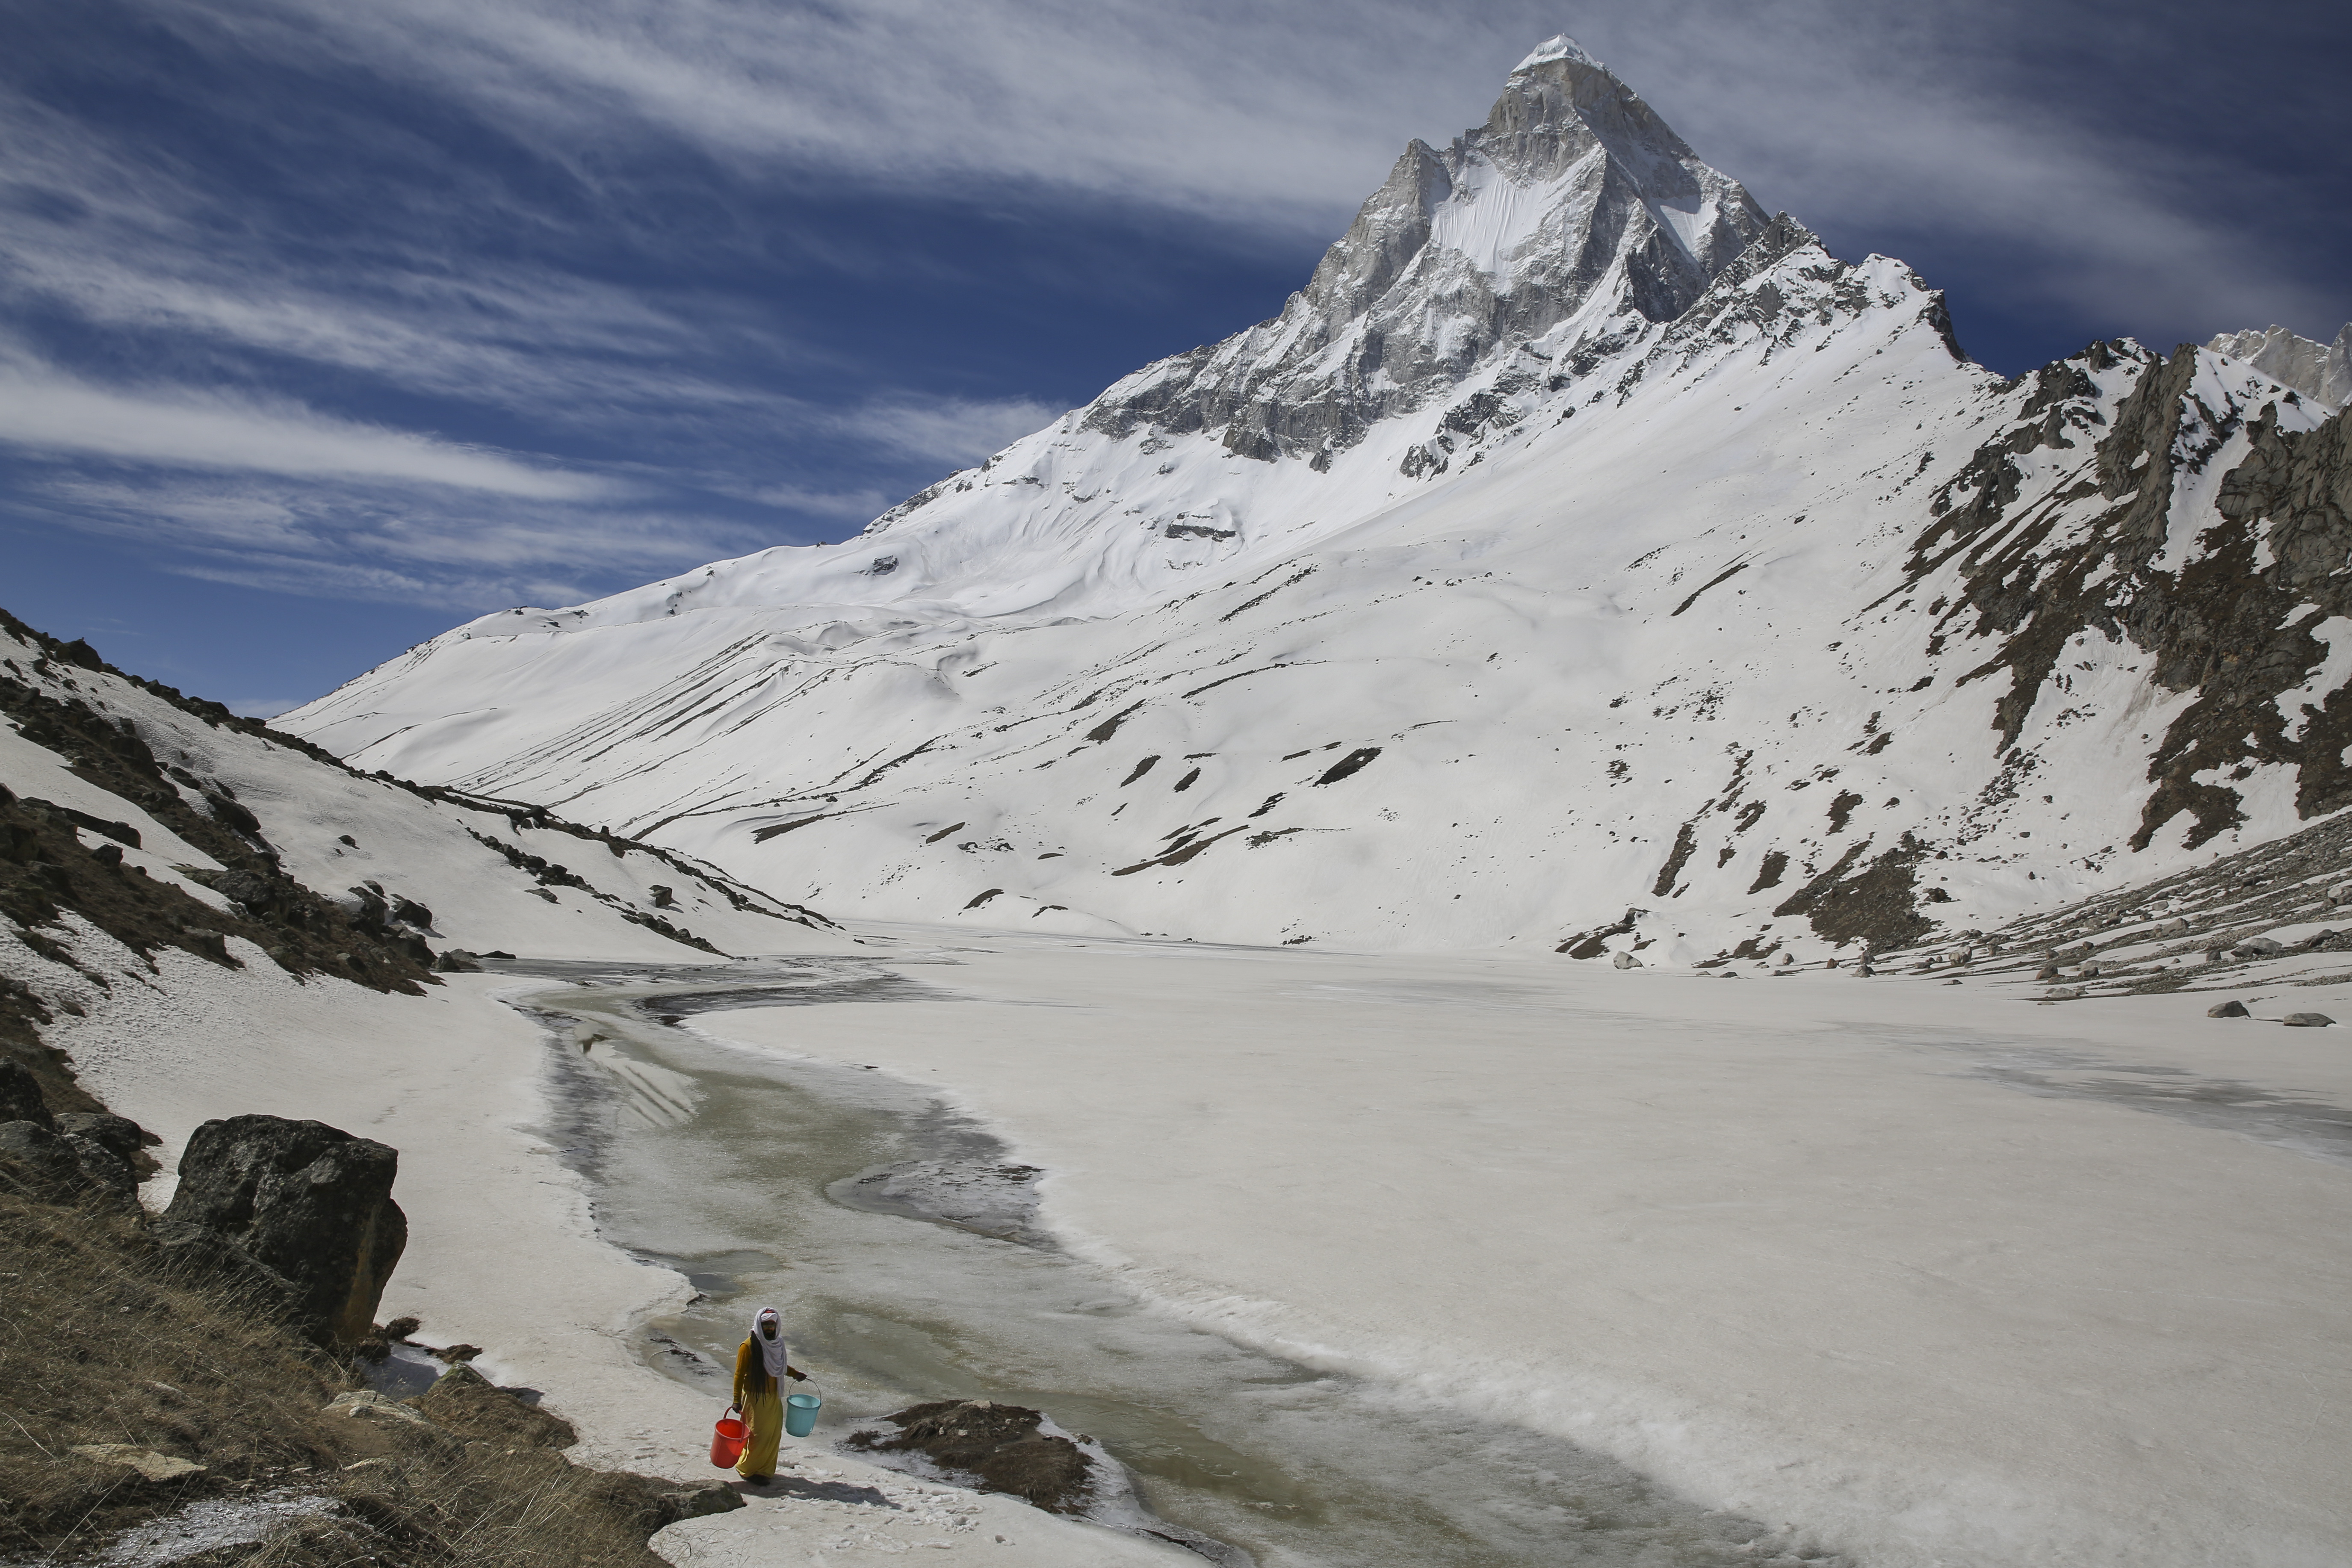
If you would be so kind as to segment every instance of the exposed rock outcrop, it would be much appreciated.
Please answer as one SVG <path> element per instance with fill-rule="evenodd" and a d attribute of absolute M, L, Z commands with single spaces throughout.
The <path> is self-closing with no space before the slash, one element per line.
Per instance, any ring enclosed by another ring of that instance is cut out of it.
<path fill-rule="evenodd" d="M 83 1196 L 87 1183 L 72 1148 L 49 1127 L 37 1121 L 19 1120 L 0 1124 L 0 1181 L 39 1201 L 70 1205 Z"/>
<path fill-rule="evenodd" d="M 83 1110 L 53 1111 L 39 1079 L 25 1065 L 0 1057 L 0 1179 L 43 1201 L 71 1205 L 93 1200 L 119 1209 L 136 1211 L 138 1178 L 155 1168 L 142 1146 L 158 1140 L 127 1118 Z"/>
<path fill-rule="evenodd" d="M 420 1413 L 439 1425 L 469 1438 L 495 1443 L 504 1447 L 567 1448 L 578 1440 L 572 1424 L 494 1384 L 466 1364 L 456 1364 L 435 1382 L 429 1390 L 410 1402 Z"/>
<path fill-rule="evenodd" d="M 181 1160 L 179 1185 L 163 1219 L 218 1236 L 290 1283 L 294 1292 L 289 1308 L 307 1331 L 328 1343 L 358 1344 L 372 1334 L 374 1309 L 406 1242 L 406 1219 L 390 1194 L 397 1170 L 397 1151 L 318 1122 L 250 1114 L 202 1124 L 193 1135 Z"/>
<path fill-rule="evenodd" d="M 1009 1493 L 1049 1512 L 1081 1512 L 1094 1489 L 1093 1460 L 1070 1438 L 1044 1431 L 1045 1417 L 1036 1410 L 979 1400 L 934 1402 L 909 1407 L 884 1418 L 898 1429 L 894 1436 L 862 1430 L 845 1440 L 849 1447 L 882 1454 L 919 1454 L 944 1472 L 974 1479 L 984 1490 Z"/>

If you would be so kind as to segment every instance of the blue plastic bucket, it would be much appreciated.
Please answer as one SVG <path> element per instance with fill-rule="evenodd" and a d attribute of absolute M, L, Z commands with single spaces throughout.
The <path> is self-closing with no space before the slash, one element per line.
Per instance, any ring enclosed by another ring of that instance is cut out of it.
<path fill-rule="evenodd" d="M 822 1402 L 818 1394 L 795 1393 L 786 1398 L 785 1430 L 793 1437 L 809 1436 L 813 1431 Z"/>

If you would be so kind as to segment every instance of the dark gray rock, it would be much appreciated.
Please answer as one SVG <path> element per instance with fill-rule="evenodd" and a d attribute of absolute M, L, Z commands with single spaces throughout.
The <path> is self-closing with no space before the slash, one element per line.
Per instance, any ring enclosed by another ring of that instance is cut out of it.
<path fill-rule="evenodd" d="M 124 1205 L 136 1208 L 140 1173 L 137 1163 L 145 1136 L 143 1130 L 129 1119 L 104 1113 L 67 1113 L 57 1118 L 58 1132 L 74 1154 L 81 1171 L 94 1187 Z"/>
<path fill-rule="evenodd" d="M 2206 1016 L 2210 1018 L 2241 1018 L 2250 1016 L 2249 1011 L 2241 1002 L 2231 1000 L 2215 1004 L 2208 1008 Z"/>
<path fill-rule="evenodd" d="M 2328 1016 L 2315 1012 L 2296 1012 L 2286 1015 L 2282 1021 L 2284 1026 L 2298 1027 L 2319 1027 L 2332 1026 L 2335 1021 Z"/>
<path fill-rule="evenodd" d="M 293 1312 L 307 1330 L 329 1343 L 357 1344 L 371 1336 L 375 1305 L 406 1243 L 405 1217 L 390 1195 L 397 1168 L 397 1151 L 316 1121 L 249 1115 L 206 1122 L 197 1129 L 180 1162 L 180 1183 L 165 1218 L 215 1232 L 294 1285 Z"/>
<path fill-rule="evenodd" d="M 54 1131 L 55 1124 L 37 1080 L 31 1072 L 16 1061 L 0 1057 L 0 1122 L 23 1121 L 33 1122 Z"/>
<path fill-rule="evenodd" d="M 215 1230 L 170 1218 L 168 1213 L 150 1222 L 149 1237 L 171 1275 L 222 1282 L 266 1305 L 273 1311 L 292 1315 L 303 1293 L 299 1286 Z"/>
<path fill-rule="evenodd" d="M 433 967 L 437 973 L 467 973 L 479 972 L 483 966 L 477 961 L 478 955 L 466 950 L 453 948 L 444 951 L 435 962 Z"/>
<path fill-rule="evenodd" d="M 1044 1431 L 1044 1417 L 1036 1410 L 979 1400 L 936 1402 L 911 1406 L 883 1418 L 899 1430 L 887 1436 L 876 1429 L 854 1433 L 845 1443 L 850 1449 L 882 1454 L 916 1453 L 943 1470 L 976 1479 L 984 1490 L 1009 1493 L 1049 1512 L 1082 1512 L 1094 1488 L 1093 1460 L 1070 1438 Z"/>
<path fill-rule="evenodd" d="M 343 909 L 355 927 L 371 934 L 382 934 L 387 929 L 390 909 L 383 898 L 371 888 L 363 885 L 351 888 L 334 900 Z"/>
<path fill-rule="evenodd" d="M 91 1140 L 127 1164 L 136 1164 L 142 1147 L 160 1141 L 131 1119 L 104 1112 L 65 1112 L 57 1117 L 57 1128 L 62 1134 Z"/>
<path fill-rule="evenodd" d="M 72 1148 L 49 1127 L 37 1122 L 20 1120 L 0 1124 L 0 1181 L 40 1201 L 69 1205 L 85 1196 L 89 1184 Z"/>
<path fill-rule="evenodd" d="M 391 900 L 390 911 L 393 921 L 424 929 L 431 929 L 434 918 L 431 909 L 413 900 L 396 895 Z"/>

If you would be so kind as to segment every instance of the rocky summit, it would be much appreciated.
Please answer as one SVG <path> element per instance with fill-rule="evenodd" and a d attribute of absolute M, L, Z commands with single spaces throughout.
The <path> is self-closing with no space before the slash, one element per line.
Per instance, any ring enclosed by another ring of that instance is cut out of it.
<path fill-rule="evenodd" d="M 2352 666 L 2352 480 L 2340 408 L 2344 353 L 2273 330 L 2164 351 L 2116 340 L 2009 380 L 1967 360 L 1937 290 L 1896 259 L 1836 258 L 1795 216 L 1769 216 L 1601 64 L 1563 37 L 1522 61 L 1486 121 L 1441 150 L 1414 142 L 1279 317 L 1129 375 L 1085 407 L 890 510 L 846 544 L 767 550 L 579 606 L 508 610 L 452 630 L 278 721 L 358 767 L 551 809 L 703 859 L 770 895 L 877 917 L 1051 931 L 1384 947 L 1503 946 L 1685 963 L 1763 951 L 1888 949 L 2004 922 L 2281 837 L 2352 800 L 2341 759 Z"/>
<path fill-rule="evenodd" d="M 1572 321 L 1585 327 L 1562 347 L 1571 353 L 1611 332 L 1621 317 L 1664 322 L 1680 315 L 1765 227 L 1769 217 L 1739 184 L 1709 167 L 1632 90 L 1565 37 L 1539 46 L 1514 72 L 1486 121 L 1439 152 L 1415 140 L 1280 317 L 1219 343 L 1154 364 L 1112 387 L 1087 411 L 1086 426 L 1122 436 L 1146 426 L 1166 434 L 1215 430 L 1228 450 L 1260 458 L 1301 455 L 1324 465 L 1383 419 L 1441 396 L 1502 345 L 1529 342 Z"/>

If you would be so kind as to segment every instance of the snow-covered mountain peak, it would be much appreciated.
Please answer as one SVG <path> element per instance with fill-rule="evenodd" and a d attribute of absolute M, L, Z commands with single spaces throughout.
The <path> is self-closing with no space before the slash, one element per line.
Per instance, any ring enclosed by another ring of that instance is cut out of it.
<path fill-rule="evenodd" d="M 1087 426 L 1123 435 L 1147 427 L 1162 436 L 1213 431 L 1228 450 L 1250 458 L 1304 457 L 1321 465 L 1361 440 L 1373 424 L 1449 394 L 1493 360 L 1576 321 L 1579 342 L 1621 334 L 1626 321 L 1670 321 L 1766 227 L 1768 216 L 1738 183 L 1708 166 L 1631 89 L 1565 37 L 1540 46 L 1510 77 L 1485 121 L 1440 150 L 1414 141 L 1280 316 L 1223 342 L 1163 361 L 1119 382 L 1085 413 Z"/>
<path fill-rule="evenodd" d="M 2322 344 L 2274 324 L 2266 330 L 2219 334 L 2206 345 L 2212 352 L 2241 359 L 2297 392 L 2338 408 L 2352 401 L 2352 323 L 2347 323 L 2331 344 Z"/>
<path fill-rule="evenodd" d="M 1539 44 L 1513 68 L 1514 77 L 1537 67 L 1560 61 L 1568 62 L 1601 70 L 1606 69 L 1602 63 L 1587 52 L 1570 36 L 1563 34 L 1555 36 Z"/>

